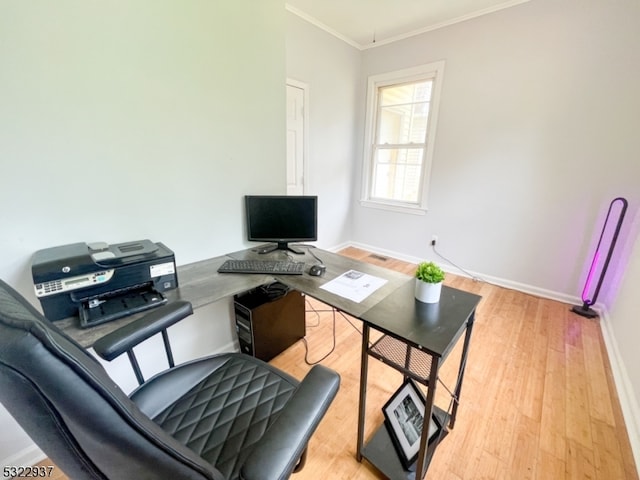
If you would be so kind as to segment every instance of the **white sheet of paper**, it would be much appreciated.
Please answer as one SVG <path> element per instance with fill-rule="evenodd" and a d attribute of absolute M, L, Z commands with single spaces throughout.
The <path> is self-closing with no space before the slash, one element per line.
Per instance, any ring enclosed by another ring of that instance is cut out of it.
<path fill-rule="evenodd" d="M 353 270 L 351 270 L 324 284 L 320 288 L 358 303 L 362 301 L 388 281 L 388 280 Z"/>

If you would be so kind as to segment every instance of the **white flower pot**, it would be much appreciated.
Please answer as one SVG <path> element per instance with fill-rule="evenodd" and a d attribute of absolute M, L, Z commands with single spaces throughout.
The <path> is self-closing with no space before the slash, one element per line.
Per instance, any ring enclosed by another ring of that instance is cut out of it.
<path fill-rule="evenodd" d="M 415 291 L 415 298 L 419 301 L 426 303 L 438 303 L 440 299 L 442 284 L 442 282 L 436 283 L 428 283 L 420 280 L 416 278 Z"/>

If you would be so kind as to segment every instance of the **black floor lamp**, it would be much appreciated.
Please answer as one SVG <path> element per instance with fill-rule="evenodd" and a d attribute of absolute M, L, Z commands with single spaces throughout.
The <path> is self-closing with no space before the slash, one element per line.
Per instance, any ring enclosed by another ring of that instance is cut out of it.
<path fill-rule="evenodd" d="M 572 311 L 580 315 L 590 318 L 599 316 L 591 307 L 596 301 L 606 273 L 620 230 L 627 209 L 628 203 L 625 198 L 618 197 L 611 202 L 593 258 L 581 296 L 583 302 L 583 306 L 573 306 Z M 598 280 L 592 295 L 590 293 L 592 284 L 597 274 Z M 606 257 L 603 262 L 603 256 L 606 251 Z"/>

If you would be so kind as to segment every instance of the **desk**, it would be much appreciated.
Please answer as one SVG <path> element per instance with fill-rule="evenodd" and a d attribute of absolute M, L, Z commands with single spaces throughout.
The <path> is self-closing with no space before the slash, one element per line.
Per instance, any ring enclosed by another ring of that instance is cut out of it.
<path fill-rule="evenodd" d="M 217 257 L 183 265 L 177 268 L 179 288 L 165 292 L 169 302 L 177 300 L 189 301 L 195 309 L 273 281 L 277 280 L 286 285 L 349 314 L 357 317 L 376 304 L 409 279 L 407 275 L 327 251 L 314 248 L 313 252 L 327 267 L 325 274 L 319 277 L 314 277 L 307 274 L 299 275 L 233 274 L 220 274 L 216 271 L 227 259 L 287 259 L 286 255 L 282 250 L 263 255 L 256 253 L 252 249 L 242 250 Z M 387 283 L 361 303 L 353 302 L 319 288 L 325 283 L 351 269 L 387 279 Z M 101 337 L 141 317 L 144 314 L 138 314 L 86 329 L 80 328 L 78 317 L 72 317 L 54 323 L 83 347 L 89 348 Z M 305 249 L 305 255 L 291 255 L 295 261 L 302 261 L 310 265 L 319 262 Z"/>
<path fill-rule="evenodd" d="M 217 269 L 226 259 L 283 259 L 288 255 L 281 251 L 260 255 L 249 249 L 178 267 L 179 288 L 166 293 L 169 300 L 188 300 L 196 308 L 276 280 L 284 284 L 363 321 L 360 395 L 358 421 L 357 459 L 366 458 L 390 478 L 407 478 L 408 473 L 403 470 L 383 426 L 368 444 L 364 445 L 364 419 L 368 365 L 368 357 L 373 356 L 428 387 L 425 412 L 436 411 L 433 403 L 438 370 L 461 335 L 466 332 L 460 368 L 455 393 L 459 399 L 475 309 L 481 297 L 444 286 L 440 303 L 428 305 L 416 301 L 413 294 L 414 280 L 411 276 L 319 249 L 313 249 L 313 255 L 307 250 L 304 255 L 291 255 L 294 260 L 314 265 L 319 257 L 327 267 L 324 276 L 316 277 L 308 275 L 276 275 L 218 274 Z M 319 287 L 349 270 L 355 270 L 388 280 L 361 303 L 356 303 Z M 132 321 L 141 315 L 136 315 L 84 330 L 79 328 L 77 318 L 56 322 L 65 332 L 85 347 L 90 347 L 100 337 Z M 425 473 L 437 445 L 434 441 L 427 446 L 426 428 L 423 434 L 417 469 Z M 396 343 L 405 354 L 402 360 L 395 360 L 384 351 L 388 342 Z M 372 328 L 386 334 L 373 345 L 368 344 Z M 452 428 L 457 410 L 457 404 L 449 417 L 440 411 L 443 426 L 447 421 Z M 421 362 L 427 365 L 425 372 L 418 366 Z"/>
<path fill-rule="evenodd" d="M 443 285 L 440 303 L 427 304 L 414 300 L 414 280 L 406 283 L 383 300 L 359 317 L 363 322 L 357 451 L 357 459 L 366 458 L 390 479 L 423 478 L 437 446 L 447 432 L 446 427 L 453 428 L 458 406 L 455 401 L 450 414 L 438 408 L 434 404 L 439 369 L 462 334 L 466 332 L 454 394 L 459 401 L 476 307 L 482 297 Z M 405 470 L 401 464 L 385 426 L 381 426 L 368 443 L 364 445 L 364 414 L 366 410 L 366 394 L 369 356 L 373 356 L 394 369 L 428 387 L 425 404 L 424 425 L 435 413 L 443 428 L 443 435 L 428 443 L 428 428 L 423 428 L 417 462 L 415 476 Z M 385 334 L 371 346 L 369 340 L 372 328 Z"/>

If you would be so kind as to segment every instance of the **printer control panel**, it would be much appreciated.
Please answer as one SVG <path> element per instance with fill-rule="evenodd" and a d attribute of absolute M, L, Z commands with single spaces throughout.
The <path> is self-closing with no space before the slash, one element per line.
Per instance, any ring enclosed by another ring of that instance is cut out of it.
<path fill-rule="evenodd" d="M 96 272 L 86 275 L 82 275 L 74 277 L 56 280 L 34 284 L 35 293 L 37 297 L 43 297 L 59 293 L 97 285 L 108 282 L 113 277 L 114 269 L 110 269 L 102 271 Z"/>

